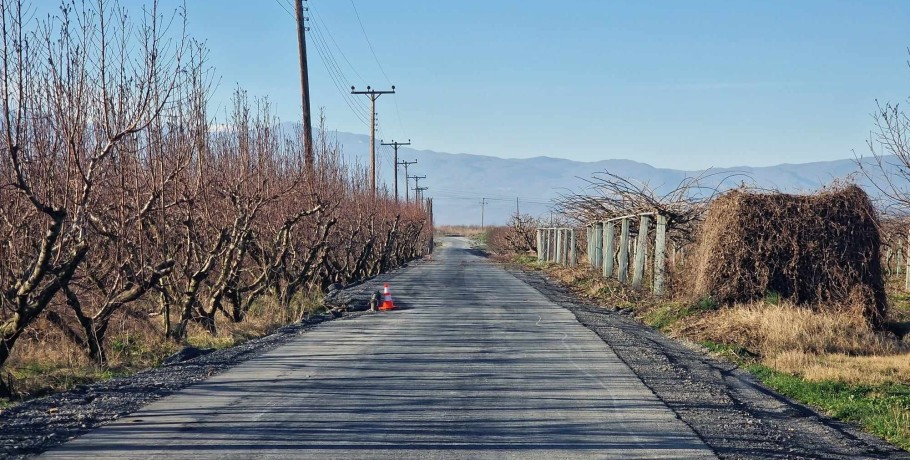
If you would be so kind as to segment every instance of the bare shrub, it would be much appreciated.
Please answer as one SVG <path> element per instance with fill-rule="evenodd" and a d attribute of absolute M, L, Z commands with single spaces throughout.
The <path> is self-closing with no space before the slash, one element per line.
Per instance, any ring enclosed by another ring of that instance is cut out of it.
<path fill-rule="evenodd" d="M 499 254 L 522 253 L 536 251 L 536 231 L 540 224 L 537 219 L 529 215 L 513 214 L 506 226 L 500 227 L 491 227 L 488 231 L 487 245 L 490 250 Z"/>

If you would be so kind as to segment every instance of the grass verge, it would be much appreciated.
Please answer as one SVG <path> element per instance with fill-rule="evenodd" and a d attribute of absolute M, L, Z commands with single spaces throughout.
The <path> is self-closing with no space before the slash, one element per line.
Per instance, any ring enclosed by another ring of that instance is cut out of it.
<path fill-rule="evenodd" d="M 22 338 L 3 370 L 3 379 L 11 385 L 15 399 L 0 398 L 0 410 L 22 401 L 70 389 L 78 385 L 88 384 L 131 375 L 142 370 L 158 366 L 167 357 L 176 352 L 184 345 L 202 348 L 227 348 L 270 334 L 282 326 L 296 321 L 308 314 L 324 310 L 322 293 L 314 292 L 299 294 L 288 308 L 283 308 L 271 298 L 263 298 L 253 305 L 242 323 L 234 323 L 224 318 L 219 318 L 217 333 L 213 335 L 191 322 L 185 342 L 179 344 L 164 337 L 163 318 L 149 318 L 138 315 L 123 315 L 112 323 L 112 329 L 107 340 L 108 350 L 106 366 L 99 366 L 87 359 L 83 352 L 51 325 L 39 322 L 33 330 L 38 332 Z"/>

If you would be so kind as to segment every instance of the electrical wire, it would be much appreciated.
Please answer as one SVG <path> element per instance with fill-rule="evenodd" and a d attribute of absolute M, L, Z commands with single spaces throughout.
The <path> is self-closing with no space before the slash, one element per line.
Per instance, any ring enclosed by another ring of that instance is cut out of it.
<path fill-rule="evenodd" d="M 366 79 L 361 76 L 338 44 L 330 30 L 322 19 L 320 14 L 316 10 L 311 8 L 310 10 L 320 27 L 328 36 L 335 48 L 342 57 L 354 74 L 360 79 L 361 83 L 366 84 Z"/>
<path fill-rule="evenodd" d="M 359 25 L 370 50 L 379 69 L 390 85 L 392 84 L 388 76 L 384 70 L 376 54 L 372 44 L 366 32 L 362 21 L 356 6 L 354 0 L 350 0 L 353 9 Z"/>

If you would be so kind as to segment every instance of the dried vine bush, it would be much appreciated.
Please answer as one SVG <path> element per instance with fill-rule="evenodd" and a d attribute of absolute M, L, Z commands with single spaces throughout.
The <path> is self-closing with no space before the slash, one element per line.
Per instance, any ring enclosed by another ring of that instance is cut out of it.
<path fill-rule="evenodd" d="M 887 306 L 880 260 L 880 240 L 876 212 L 867 194 L 855 185 L 841 188 L 823 191 L 815 195 L 792 195 L 776 193 L 758 193 L 736 190 L 723 194 L 711 203 L 701 229 L 695 267 L 694 295 L 713 298 L 721 304 L 745 303 L 761 299 L 772 291 L 797 304 L 821 306 L 848 311 L 879 327 L 886 317 Z"/>

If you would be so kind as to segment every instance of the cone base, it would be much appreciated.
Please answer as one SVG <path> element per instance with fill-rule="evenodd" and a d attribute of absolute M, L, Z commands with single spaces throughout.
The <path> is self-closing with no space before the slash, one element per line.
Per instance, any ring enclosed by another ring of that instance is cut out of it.
<path fill-rule="evenodd" d="M 394 304 L 391 302 L 383 302 L 379 309 L 381 311 L 387 311 L 394 310 L 395 308 Z"/>

